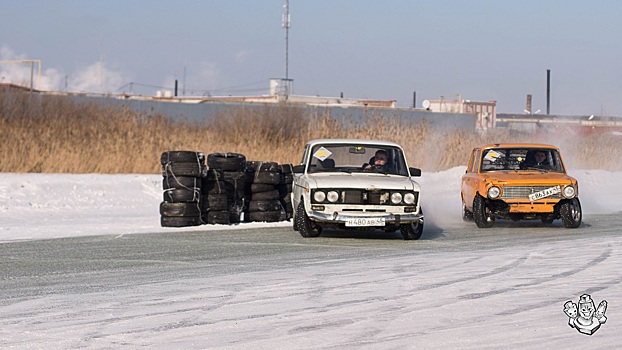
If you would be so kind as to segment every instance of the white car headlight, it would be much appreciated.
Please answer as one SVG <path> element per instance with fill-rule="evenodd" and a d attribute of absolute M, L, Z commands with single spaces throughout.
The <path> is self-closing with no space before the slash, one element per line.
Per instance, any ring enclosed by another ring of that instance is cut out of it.
<path fill-rule="evenodd" d="M 395 192 L 391 194 L 391 201 L 393 204 L 397 204 L 401 203 L 402 199 L 402 194 L 398 192 Z"/>
<path fill-rule="evenodd" d="M 575 190 L 575 189 L 572 185 L 568 185 L 564 187 L 563 192 L 564 196 L 569 199 L 574 197 L 576 193 Z"/>
<path fill-rule="evenodd" d="M 487 194 L 488 192 L 488 198 L 493 199 L 495 199 L 499 197 L 501 192 L 499 187 L 495 186 L 493 186 L 489 188 Z"/>
<path fill-rule="evenodd" d="M 326 194 L 322 191 L 316 191 L 314 194 L 314 200 L 317 202 L 323 202 L 326 198 Z"/>
<path fill-rule="evenodd" d="M 336 191 L 329 191 L 327 194 L 327 198 L 329 202 L 334 203 L 338 201 L 339 197 L 338 192 Z"/>
<path fill-rule="evenodd" d="M 405 194 L 403 199 L 404 199 L 405 204 L 414 204 L 415 200 L 415 196 L 414 194 L 409 192 Z"/>

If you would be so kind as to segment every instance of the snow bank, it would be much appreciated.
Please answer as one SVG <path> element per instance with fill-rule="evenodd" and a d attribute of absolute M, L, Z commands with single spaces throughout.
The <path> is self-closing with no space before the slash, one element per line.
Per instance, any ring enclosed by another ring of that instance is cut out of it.
<path fill-rule="evenodd" d="M 219 225 L 208 225 L 180 228 L 164 228 L 160 226 L 159 204 L 162 200 L 162 179 L 161 175 L 141 174 L 107 175 L 97 174 L 43 174 L 1 173 L 0 178 L 0 242 L 79 236 L 110 234 L 120 235 L 138 233 L 168 232 L 172 230 L 185 231 L 196 231 L 284 226 L 290 226 L 291 222 L 267 223 L 244 223 L 229 226 Z M 427 229 L 452 227 L 461 222 L 460 179 L 466 167 L 456 167 L 446 171 L 434 173 L 424 173 L 418 180 L 422 186 L 422 200 Z M 612 172 L 601 170 L 578 170 L 570 173 L 580 181 L 580 196 L 585 214 L 611 213 L 622 212 L 622 187 L 616 185 L 622 176 L 622 172 Z"/>

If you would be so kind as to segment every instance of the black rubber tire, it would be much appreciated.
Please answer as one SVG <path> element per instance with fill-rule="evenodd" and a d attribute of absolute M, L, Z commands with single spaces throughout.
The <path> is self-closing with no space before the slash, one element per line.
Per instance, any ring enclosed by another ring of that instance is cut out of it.
<path fill-rule="evenodd" d="M 227 193 L 228 199 L 230 203 L 228 204 L 238 206 L 242 206 L 245 199 L 245 197 L 244 193 L 238 192 L 229 192 L 231 193 Z"/>
<path fill-rule="evenodd" d="M 473 220 L 473 213 L 467 210 L 465 204 L 463 200 L 462 202 L 462 217 L 463 221 L 468 222 L 472 222 Z"/>
<path fill-rule="evenodd" d="M 161 216 L 161 227 L 179 227 L 192 226 L 196 226 L 200 225 L 204 223 L 201 217 L 179 216 Z"/>
<path fill-rule="evenodd" d="M 204 177 L 204 179 L 212 181 L 220 181 L 222 180 L 224 176 L 224 172 L 222 170 L 214 169 L 208 169 Z"/>
<path fill-rule="evenodd" d="M 204 164 L 205 162 L 205 156 L 203 152 L 189 151 L 166 151 L 161 154 L 161 164 L 164 165 L 170 162 L 194 162 Z"/>
<path fill-rule="evenodd" d="M 400 225 L 400 232 L 405 240 L 419 240 L 423 234 L 424 222 L 423 218 L 418 221 L 418 222 Z M 420 213 L 423 214 L 422 208 L 420 208 Z"/>
<path fill-rule="evenodd" d="M 255 184 L 261 183 L 266 184 L 278 185 L 280 182 L 280 173 L 272 171 L 261 171 L 247 174 L 246 181 Z"/>
<path fill-rule="evenodd" d="M 245 204 L 243 200 L 244 199 L 240 199 L 232 200 L 228 199 L 228 201 L 227 210 L 228 210 L 233 213 L 238 213 L 238 214 L 245 210 Z"/>
<path fill-rule="evenodd" d="M 227 225 L 239 223 L 239 217 L 236 213 L 232 213 L 228 211 L 211 211 L 205 216 L 204 221 L 209 224 L 218 224 Z"/>
<path fill-rule="evenodd" d="M 285 221 L 289 220 L 290 217 L 289 217 L 288 213 L 287 213 L 283 210 L 280 211 L 280 216 L 279 221 Z"/>
<path fill-rule="evenodd" d="M 411 223 L 407 224 L 401 224 L 399 228 L 404 240 L 418 240 L 422 236 L 423 228 L 423 223 Z"/>
<path fill-rule="evenodd" d="M 247 194 L 246 198 L 252 201 L 278 200 L 280 198 L 278 190 L 271 190 L 273 191 L 261 192 Z"/>
<path fill-rule="evenodd" d="M 294 231 L 299 231 L 299 229 L 297 223 L 296 215 L 296 211 L 295 209 L 291 215 L 292 221 L 292 227 Z"/>
<path fill-rule="evenodd" d="M 204 165 L 202 165 L 196 162 L 172 162 L 165 164 L 162 168 L 162 176 L 180 176 L 201 177 L 207 174 L 207 170 Z"/>
<path fill-rule="evenodd" d="M 282 202 L 280 203 L 287 203 L 291 204 L 291 193 L 286 196 L 281 197 L 278 199 Z"/>
<path fill-rule="evenodd" d="M 226 194 L 227 192 L 227 187 L 225 181 L 204 180 L 202 186 L 202 192 L 206 194 Z"/>
<path fill-rule="evenodd" d="M 293 174 L 289 173 L 291 174 L 281 174 L 280 180 L 279 184 L 293 184 L 293 178 L 294 180 Z"/>
<path fill-rule="evenodd" d="M 228 185 L 227 188 L 232 192 L 238 192 L 243 195 L 245 191 L 247 186 L 246 179 L 246 173 L 243 171 L 229 172 L 225 171 L 223 174 L 223 181 Z"/>
<path fill-rule="evenodd" d="M 250 192 L 252 193 L 256 193 L 273 191 L 277 189 L 276 185 L 270 184 L 259 183 L 255 184 L 251 184 L 250 187 Z"/>
<path fill-rule="evenodd" d="M 283 174 L 292 174 L 293 172 L 293 168 L 292 164 L 280 164 L 279 167 L 280 172 Z"/>
<path fill-rule="evenodd" d="M 310 220 L 304 208 L 304 203 L 301 201 L 298 206 L 295 218 L 298 230 L 302 237 L 308 238 L 313 237 L 318 237 L 321 233 L 322 229 L 321 226 L 317 225 Z"/>
<path fill-rule="evenodd" d="M 246 167 L 247 171 L 254 172 L 262 172 L 266 171 L 271 172 L 280 172 L 281 168 L 277 162 L 267 161 L 247 161 L 247 165 Z"/>
<path fill-rule="evenodd" d="M 478 228 L 491 228 L 494 224 L 495 219 L 494 216 L 489 215 L 484 198 L 478 195 L 475 196 L 473 207 L 473 218 Z"/>
<path fill-rule="evenodd" d="M 281 221 L 281 211 L 280 210 L 276 211 L 249 211 L 245 212 L 245 218 L 248 217 L 247 221 L 252 222 L 276 222 Z"/>
<path fill-rule="evenodd" d="M 201 216 L 201 209 L 199 204 L 195 202 L 196 203 L 179 202 L 175 203 L 167 202 L 161 202 L 160 207 L 160 213 L 162 216 L 175 217 L 188 216 L 193 217 L 197 217 Z"/>
<path fill-rule="evenodd" d="M 166 202 L 174 202 L 172 203 L 181 202 L 198 202 L 201 196 L 201 191 L 198 189 L 183 189 L 168 189 L 163 191 L 163 200 Z"/>
<path fill-rule="evenodd" d="M 293 230 L 295 231 L 299 231 L 299 229 L 297 225 L 297 221 L 295 216 L 293 216 L 292 225 Z"/>
<path fill-rule="evenodd" d="M 291 202 L 283 201 L 281 203 L 283 207 L 287 213 L 293 213 L 293 206 Z"/>
<path fill-rule="evenodd" d="M 580 202 L 578 198 L 574 198 L 561 204 L 560 209 L 560 216 L 563 223 L 566 228 L 577 228 L 581 225 L 582 219 L 582 210 Z"/>
<path fill-rule="evenodd" d="M 279 197 L 281 198 L 288 197 L 290 193 L 291 195 L 291 190 L 287 188 L 287 186 L 282 184 L 277 186 L 277 190 L 279 191 Z"/>
<path fill-rule="evenodd" d="M 239 171 L 223 171 L 223 180 L 225 181 L 229 181 L 233 182 L 237 181 L 244 180 L 246 176 L 246 172 L 242 170 L 243 171 L 237 170 Z"/>
<path fill-rule="evenodd" d="M 253 212 L 262 212 L 277 211 L 281 211 L 282 207 L 280 200 L 255 200 L 248 203 L 248 211 Z"/>
<path fill-rule="evenodd" d="M 201 178 L 196 177 L 184 176 L 169 176 L 163 176 L 163 190 L 179 188 L 190 189 L 197 189 L 201 188 L 202 182 Z"/>
<path fill-rule="evenodd" d="M 244 155 L 237 153 L 210 153 L 207 158 L 207 162 L 209 169 L 217 169 L 227 171 L 235 171 L 244 170 L 246 167 L 246 158 Z"/>
<path fill-rule="evenodd" d="M 291 202 L 285 202 L 281 200 L 281 205 L 286 215 L 286 219 L 289 219 L 293 217 L 293 207 Z"/>
<path fill-rule="evenodd" d="M 209 195 L 203 196 L 202 211 L 224 211 L 228 209 L 228 199 L 226 194 L 207 194 Z"/>

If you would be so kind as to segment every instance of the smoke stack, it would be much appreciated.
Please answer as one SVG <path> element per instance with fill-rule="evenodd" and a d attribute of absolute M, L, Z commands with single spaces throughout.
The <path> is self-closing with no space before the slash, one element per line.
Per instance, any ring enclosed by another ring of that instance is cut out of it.
<path fill-rule="evenodd" d="M 547 69 L 547 92 L 546 101 L 547 115 L 551 114 L 550 113 L 550 69 Z"/>

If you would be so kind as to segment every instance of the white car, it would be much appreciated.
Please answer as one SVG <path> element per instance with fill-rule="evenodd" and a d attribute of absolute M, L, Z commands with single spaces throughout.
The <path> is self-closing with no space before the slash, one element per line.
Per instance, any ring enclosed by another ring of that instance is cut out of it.
<path fill-rule="evenodd" d="M 342 229 L 382 229 L 387 232 L 394 232 L 399 229 L 405 240 L 415 240 L 421 237 L 423 230 L 424 218 L 420 203 L 420 186 L 413 178 L 421 175 L 421 169 L 408 167 L 402 147 L 396 143 L 384 141 L 349 139 L 317 139 L 307 143 L 304 150 L 301 164 L 293 167 L 294 176 L 292 192 L 292 203 L 294 210 L 293 227 L 304 237 L 316 237 L 320 235 L 323 227 Z M 385 165 L 374 164 L 376 156 L 387 159 Z"/>

